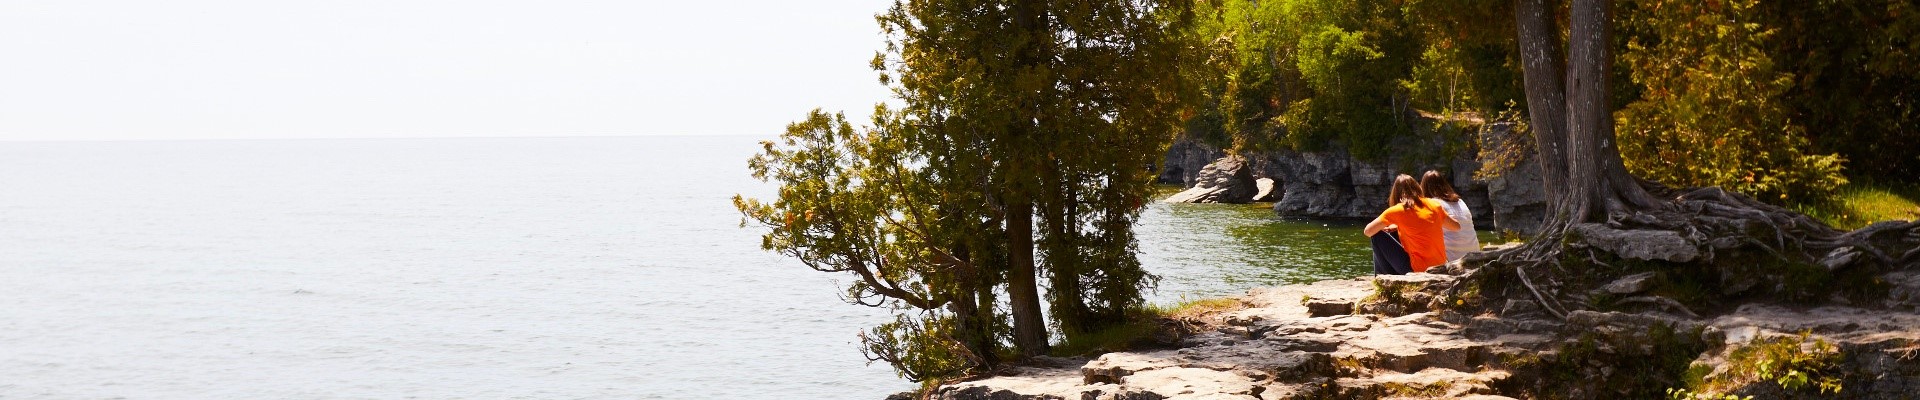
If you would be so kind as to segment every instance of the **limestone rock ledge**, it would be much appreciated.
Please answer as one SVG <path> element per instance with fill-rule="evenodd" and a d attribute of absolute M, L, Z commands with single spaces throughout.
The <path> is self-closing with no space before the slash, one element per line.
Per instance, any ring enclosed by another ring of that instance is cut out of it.
<path fill-rule="evenodd" d="M 1186 338 L 1179 349 L 1139 352 L 1109 353 L 1077 365 L 1026 367 L 1008 375 L 944 386 L 932 398 L 954 400 L 993 399 L 1254 399 L 1433 397 L 1497 399 L 1490 386 L 1511 376 L 1496 365 L 1502 354 L 1531 351 L 1546 341 L 1542 338 L 1515 335 L 1474 339 L 1466 334 L 1464 317 L 1439 313 L 1413 313 L 1395 317 L 1346 313 L 1375 293 L 1376 281 L 1372 277 L 1256 290 L 1239 299 L 1251 307 L 1221 314 L 1217 329 Z M 1418 287 L 1452 281 L 1452 277 L 1426 274 L 1401 277 L 1380 277 L 1379 284 Z"/>
<path fill-rule="evenodd" d="M 1418 398 L 1496 399 L 1523 397 L 1605 398 L 1619 395 L 1615 383 L 1646 379 L 1624 371 L 1633 360 L 1661 355 L 1660 340 L 1685 342 L 1708 350 L 1694 364 L 1722 373 L 1726 353 L 1753 339 L 1808 334 L 1836 345 L 1847 355 L 1851 380 L 1841 398 L 1901 398 L 1920 391 L 1920 316 L 1910 311 L 1827 306 L 1811 308 L 1753 304 L 1702 319 L 1654 311 L 1636 313 L 1577 311 L 1560 321 L 1517 299 L 1486 307 L 1470 316 L 1453 310 L 1460 293 L 1472 293 L 1461 278 L 1440 273 L 1356 278 L 1252 290 L 1238 299 L 1246 308 L 1207 316 L 1209 330 L 1184 338 L 1176 349 L 1108 353 L 1092 359 L 1048 359 L 1034 365 L 1012 368 L 999 376 L 940 386 L 929 397 L 946 400 L 1074 399 L 1329 399 Z M 1542 360 L 1567 360 L 1560 353 L 1584 348 L 1597 354 L 1546 367 Z M 1793 398 L 1769 395 L 1763 382 L 1737 392 L 1762 398 Z M 1463 267 L 1457 263 L 1437 271 L 1460 273 Z"/>

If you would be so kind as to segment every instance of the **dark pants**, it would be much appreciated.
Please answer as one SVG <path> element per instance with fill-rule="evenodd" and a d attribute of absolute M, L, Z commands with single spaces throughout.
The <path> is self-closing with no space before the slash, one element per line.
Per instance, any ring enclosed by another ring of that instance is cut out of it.
<path fill-rule="evenodd" d="M 1410 257 L 1400 242 L 1397 232 L 1390 232 L 1382 231 L 1370 237 L 1374 263 L 1374 274 L 1404 275 L 1412 272 Z"/>

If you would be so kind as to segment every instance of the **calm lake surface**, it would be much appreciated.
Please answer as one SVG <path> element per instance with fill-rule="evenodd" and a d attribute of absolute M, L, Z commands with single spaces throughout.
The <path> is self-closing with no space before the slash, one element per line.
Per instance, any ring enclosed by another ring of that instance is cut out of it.
<path fill-rule="evenodd" d="M 623 137 L 605 138 L 424 139 L 0 143 L 0 399 L 619 398 L 877 398 L 914 387 L 882 365 L 868 366 L 857 350 L 855 333 L 884 319 L 879 311 L 845 304 L 836 297 L 842 277 L 813 271 L 758 248 L 758 231 L 743 228 L 728 199 L 737 192 L 766 199 L 773 189 L 746 176 L 745 159 L 758 149 L 758 137 Z M 1142 258 L 1149 271 L 1163 276 L 1156 302 L 1242 293 L 1252 287 L 1356 276 L 1370 272 L 1367 249 L 1356 225 L 1276 220 L 1265 207 L 1153 204 L 1140 222 Z"/>

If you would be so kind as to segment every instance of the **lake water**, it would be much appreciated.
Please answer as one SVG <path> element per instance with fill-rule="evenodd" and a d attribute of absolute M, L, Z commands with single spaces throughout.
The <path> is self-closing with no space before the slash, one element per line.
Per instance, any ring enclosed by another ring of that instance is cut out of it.
<path fill-rule="evenodd" d="M 843 304 L 837 297 L 839 276 L 818 273 L 758 248 L 758 231 L 743 228 L 728 200 L 735 192 L 765 198 L 772 189 L 746 176 L 744 159 L 758 149 L 756 137 L 620 137 L 616 138 L 541 138 L 0 143 L 0 399 L 288 399 L 503 398 L 552 399 L 828 398 L 873 399 L 913 387 L 881 364 L 868 366 L 856 348 L 856 332 L 884 320 L 881 311 Z M 1155 302 L 1241 293 L 1251 287 L 1355 276 L 1370 271 L 1365 243 L 1352 225 L 1280 221 L 1263 207 L 1153 204 L 1139 223 L 1142 257 L 1148 270 L 1163 277 Z"/>

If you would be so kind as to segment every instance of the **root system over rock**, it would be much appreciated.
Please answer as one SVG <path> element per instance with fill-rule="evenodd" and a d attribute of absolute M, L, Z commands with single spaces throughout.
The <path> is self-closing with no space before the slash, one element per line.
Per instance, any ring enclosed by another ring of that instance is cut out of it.
<path fill-rule="evenodd" d="M 1615 212 L 1603 223 L 1579 223 L 1555 230 L 1521 247 L 1486 254 L 1489 276 L 1512 276 L 1524 294 L 1554 316 L 1564 319 L 1573 310 L 1609 310 L 1619 308 L 1652 308 L 1690 317 L 1750 298 L 1782 299 L 1801 304 L 1874 302 L 1884 300 L 1891 287 L 1886 274 L 1915 268 L 1920 262 L 1920 223 L 1905 221 L 1884 222 L 1851 232 L 1842 232 L 1797 213 L 1714 188 L 1662 192 L 1673 199 L 1671 206 L 1659 210 Z M 1637 273 L 1651 273 L 1634 291 L 1604 290 L 1616 278 Z"/>

